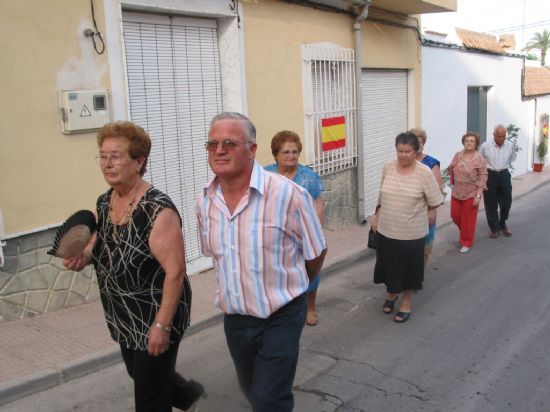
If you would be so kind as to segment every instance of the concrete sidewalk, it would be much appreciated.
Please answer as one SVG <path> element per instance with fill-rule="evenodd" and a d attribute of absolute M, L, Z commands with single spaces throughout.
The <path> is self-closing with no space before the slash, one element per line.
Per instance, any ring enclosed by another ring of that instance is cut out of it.
<path fill-rule="evenodd" d="M 121 361 L 118 346 L 111 340 L 106 327 L 100 302 L 93 302 L 30 318 L 1 323 L 0 344 L 0 406 L 9 402 Z M 329 250 L 323 271 L 323 277 L 338 273 L 339 269 L 356 261 L 375 256 L 373 252 L 366 248 L 368 225 L 354 225 L 342 230 L 325 232 Z M 192 324 L 186 334 L 193 334 L 221 320 L 223 315 L 213 304 L 213 298 L 216 287 L 214 271 L 208 271 L 191 277 L 193 293 Z M 513 179 L 513 194 L 515 199 L 526 194 L 540 186 L 550 182 L 550 169 L 546 168 L 542 173 L 527 173 Z M 438 228 L 452 224 L 449 217 L 450 195 L 445 204 L 438 209 Z M 439 243 L 447 248 L 456 246 L 456 240 L 436 236 L 436 249 Z M 486 227 L 484 213 L 480 212 L 477 229 Z M 513 218 L 513 206 L 510 226 L 514 231 Z"/>

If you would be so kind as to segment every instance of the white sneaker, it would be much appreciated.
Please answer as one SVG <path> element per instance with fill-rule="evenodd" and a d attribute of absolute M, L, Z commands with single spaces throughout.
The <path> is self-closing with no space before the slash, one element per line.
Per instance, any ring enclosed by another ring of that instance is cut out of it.
<path fill-rule="evenodd" d="M 460 248 L 460 253 L 465 253 L 469 252 L 470 248 L 465 246 L 462 246 L 461 250 Z"/>

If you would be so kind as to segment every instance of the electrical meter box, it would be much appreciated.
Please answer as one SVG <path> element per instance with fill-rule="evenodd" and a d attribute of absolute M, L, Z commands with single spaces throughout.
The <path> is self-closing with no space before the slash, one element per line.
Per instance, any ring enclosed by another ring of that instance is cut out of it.
<path fill-rule="evenodd" d="M 107 90 L 71 90 L 60 92 L 61 117 L 63 133 L 68 134 L 88 131 L 101 128 L 104 124 L 111 121 L 109 95 Z"/>

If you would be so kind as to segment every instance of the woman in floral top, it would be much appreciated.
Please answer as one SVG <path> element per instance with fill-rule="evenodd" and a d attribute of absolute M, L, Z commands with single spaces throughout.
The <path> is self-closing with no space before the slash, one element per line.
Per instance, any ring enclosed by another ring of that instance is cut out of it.
<path fill-rule="evenodd" d="M 463 150 L 455 154 L 449 167 L 448 172 L 452 188 L 451 209 L 451 217 L 454 223 L 458 226 L 460 233 L 459 239 L 461 247 L 460 252 L 465 253 L 469 251 L 473 244 L 479 204 L 483 191 L 486 190 L 486 185 L 488 174 L 486 161 L 477 150 L 480 143 L 480 138 L 479 134 L 472 132 L 468 132 L 462 136 L 462 142 L 464 146 Z"/>
<path fill-rule="evenodd" d="M 299 135 L 292 131 L 284 130 L 275 134 L 272 139 L 271 146 L 272 153 L 276 162 L 265 167 L 267 171 L 277 173 L 286 177 L 307 190 L 314 200 L 315 206 L 319 220 L 323 225 L 324 207 L 321 196 L 323 189 L 322 182 L 320 176 L 314 171 L 308 167 L 298 163 L 302 147 Z M 316 301 L 317 291 L 320 280 L 320 275 L 318 274 L 310 283 L 307 293 L 307 307 L 306 324 L 309 326 L 316 326 L 318 322 L 318 316 L 316 310 Z"/>

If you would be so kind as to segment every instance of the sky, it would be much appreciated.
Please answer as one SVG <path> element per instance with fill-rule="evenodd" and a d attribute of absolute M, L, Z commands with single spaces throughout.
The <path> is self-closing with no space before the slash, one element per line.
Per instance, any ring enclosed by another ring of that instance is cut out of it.
<path fill-rule="evenodd" d="M 514 34 L 519 51 L 532 38 L 535 32 L 541 32 L 545 29 L 550 31 L 550 0 L 457 0 L 457 12 L 449 13 L 426 14 L 422 15 L 422 29 L 448 33 L 455 27 L 496 35 L 507 33 Z"/>

